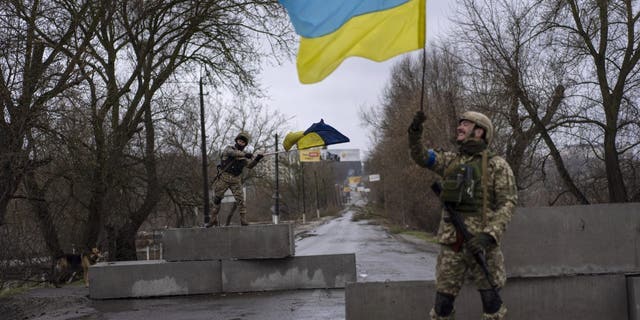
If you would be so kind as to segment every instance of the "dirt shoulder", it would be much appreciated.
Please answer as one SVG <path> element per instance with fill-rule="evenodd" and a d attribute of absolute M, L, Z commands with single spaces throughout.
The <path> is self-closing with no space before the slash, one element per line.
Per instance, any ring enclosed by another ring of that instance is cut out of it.
<path fill-rule="evenodd" d="M 0 313 L 4 319 L 27 319 L 54 320 L 89 319 L 86 317 L 96 314 L 96 310 L 90 307 L 90 301 L 88 297 L 88 290 L 79 282 L 60 288 L 33 288 L 23 293 L 4 298 L 0 298 Z"/>

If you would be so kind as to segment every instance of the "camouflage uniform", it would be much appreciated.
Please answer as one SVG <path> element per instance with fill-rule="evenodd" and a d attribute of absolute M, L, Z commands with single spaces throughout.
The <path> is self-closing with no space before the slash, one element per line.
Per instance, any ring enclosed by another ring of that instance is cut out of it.
<path fill-rule="evenodd" d="M 230 189 L 235 199 L 236 203 L 241 219 L 243 225 L 247 225 L 246 216 L 246 209 L 242 187 L 242 183 L 241 174 L 244 167 L 251 169 L 256 166 L 260 158 L 256 158 L 252 161 L 245 157 L 246 153 L 237 149 L 235 146 L 228 146 L 223 150 L 222 157 L 222 165 L 218 168 L 222 171 L 214 182 L 213 187 L 215 196 L 211 213 L 214 223 L 217 224 L 217 218 L 221 205 L 221 201 L 226 190 Z"/>
<path fill-rule="evenodd" d="M 499 156 L 494 156 L 489 153 L 486 164 L 487 172 L 482 176 L 486 177 L 487 209 L 483 215 L 481 207 L 478 214 L 463 214 L 465 224 L 472 234 L 487 233 L 495 240 L 495 246 L 486 252 L 487 266 L 494 281 L 500 289 L 505 285 L 506 279 L 503 256 L 500 246 L 501 238 L 513 214 L 517 201 L 517 194 L 513 172 L 507 162 Z M 453 247 L 458 241 L 455 228 L 449 221 L 448 212 L 443 210 L 441 216 L 437 237 L 441 247 L 436 266 L 436 292 L 444 294 L 451 299 L 451 304 L 460 291 L 466 276 L 470 276 L 481 293 L 491 288 L 480 267 L 474 259 L 472 254 L 465 246 L 458 252 L 454 251 Z M 482 160 L 482 152 L 471 154 L 436 151 L 432 149 L 425 149 L 421 142 L 421 131 L 415 132 L 409 131 L 409 137 L 411 156 L 417 164 L 431 170 L 442 177 L 447 176 L 448 171 L 458 167 L 462 164 L 468 164 Z M 497 312 L 489 314 L 484 312 L 482 319 L 504 319 L 506 312 L 506 308 L 503 303 Z M 443 319 L 454 319 L 455 311 L 445 317 L 439 317 L 433 308 L 430 314 L 432 320 Z"/>

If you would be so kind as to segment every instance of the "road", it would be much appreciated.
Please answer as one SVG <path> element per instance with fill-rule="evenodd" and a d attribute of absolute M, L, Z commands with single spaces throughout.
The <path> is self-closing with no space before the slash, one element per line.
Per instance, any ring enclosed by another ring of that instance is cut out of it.
<path fill-rule="evenodd" d="M 187 296 L 146 299 L 92 300 L 86 299 L 87 289 L 66 289 L 68 293 L 65 299 L 58 299 L 66 307 L 39 314 L 37 309 L 32 311 L 33 315 L 30 319 L 52 320 L 75 319 L 134 319 L 175 320 L 181 319 L 204 320 L 264 320 L 307 319 L 312 320 L 345 319 L 344 289 L 318 290 L 303 290 L 241 294 Z M 400 240 L 390 235 L 380 226 L 367 221 L 352 222 L 352 212 L 348 211 L 341 216 L 306 232 L 296 239 L 296 256 L 321 254 L 356 253 L 356 258 L 358 281 L 411 280 L 434 279 L 436 252 L 428 251 L 428 247 Z M 30 293 L 35 301 L 45 301 L 47 295 L 59 295 L 62 289 L 40 289 Z M 84 306 L 79 301 L 85 301 Z"/>
<path fill-rule="evenodd" d="M 344 253 L 356 253 L 356 267 L 359 282 L 370 281 L 434 279 L 435 263 L 435 253 L 425 250 L 426 247 L 400 241 L 389 234 L 380 226 L 367 221 L 352 222 L 351 218 L 354 212 L 348 211 L 341 217 L 334 219 L 318 227 L 312 232 L 308 233 L 306 237 L 296 242 L 296 255 L 310 255 Z"/>

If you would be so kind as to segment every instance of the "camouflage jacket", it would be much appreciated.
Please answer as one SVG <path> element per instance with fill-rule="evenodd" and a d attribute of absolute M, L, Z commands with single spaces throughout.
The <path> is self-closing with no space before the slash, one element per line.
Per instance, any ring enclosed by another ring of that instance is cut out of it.
<path fill-rule="evenodd" d="M 483 176 L 487 177 L 487 212 L 479 216 L 464 216 L 465 222 L 471 233 L 485 232 L 491 235 L 499 245 L 503 234 L 514 213 L 517 202 L 517 192 L 513 173 L 508 163 L 502 157 L 493 156 L 488 158 L 487 173 Z M 410 146 L 412 159 L 420 166 L 431 170 L 442 177 L 449 167 L 476 161 L 482 154 L 466 155 L 460 153 L 437 151 L 430 149 L 425 149 L 419 138 L 414 136 L 410 133 Z M 456 242 L 456 231 L 452 224 L 444 220 L 449 214 L 443 209 L 441 216 L 437 237 L 440 244 L 451 244 Z"/>
<path fill-rule="evenodd" d="M 244 156 L 246 153 L 235 148 L 235 146 L 227 146 L 223 151 L 221 157 L 221 162 L 220 166 L 222 171 L 232 174 L 234 176 L 238 176 L 242 173 L 242 169 L 245 167 L 251 169 L 256 166 L 258 162 L 253 158 L 252 162 Z"/>

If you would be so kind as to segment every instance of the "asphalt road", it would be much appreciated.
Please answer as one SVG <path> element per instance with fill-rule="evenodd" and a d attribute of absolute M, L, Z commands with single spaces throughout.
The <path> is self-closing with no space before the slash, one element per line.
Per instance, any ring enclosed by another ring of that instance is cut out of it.
<path fill-rule="evenodd" d="M 310 255 L 344 253 L 356 253 L 356 267 L 359 282 L 369 281 L 402 280 L 417 280 L 434 279 L 435 265 L 435 253 L 427 246 L 401 241 L 389 234 L 380 226 L 367 221 L 352 222 L 351 217 L 354 212 L 348 211 L 342 217 L 331 220 L 308 233 L 306 237 L 296 242 L 296 255 Z"/>
<path fill-rule="evenodd" d="M 174 320 L 182 319 L 205 320 L 263 320 L 308 319 L 312 320 L 345 318 L 344 296 L 346 292 L 342 289 L 320 290 L 303 290 L 241 294 L 188 296 L 145 299 L 91 300 L 87 298 L 88 291 L 83 288 L 67 288 L 63 289 L 37 289 L 25 295 L 34 302 L 30 304 L 35 307 L 27 310 L 27 319 L 116 319 L 120 320 L 135 319 Z M 343 216 L 329 221 L 310 230 L 296 239 L 296 256 L 321 254 L 356 253 L 358 281 L 413 280 L 434 279 L 436 255 L 428 246 L 404 241 L 387 233 L 382 227 L 366 221 L 351 222 L 352 212 L 347 211 Z M 43 305 L 42 310 L 37 308 L 38 301 Z M 44 303 L 60 305 L 55 307 Z"/>

